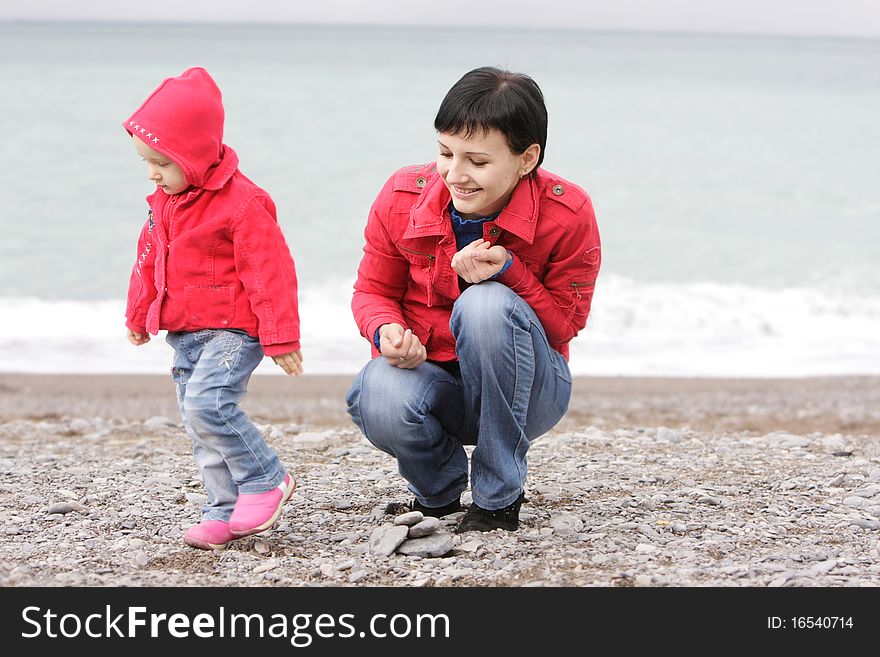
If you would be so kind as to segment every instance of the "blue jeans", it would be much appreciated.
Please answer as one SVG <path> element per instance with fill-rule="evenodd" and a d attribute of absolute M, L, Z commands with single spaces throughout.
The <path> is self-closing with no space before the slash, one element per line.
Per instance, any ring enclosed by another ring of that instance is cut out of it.
<path fill-rule="evenodd" d="M 549 346 L 543 327 L 531 307 L 508 287 L 496 282 L 487 281 L 467 288 L 454 304 L 450 324 L 454 336 L 460 371 L 428 361 L 411 370 L 396 368 L 380 355 L 369 362 L 357 375 L 347 395 L 348 412 L 370 442 L 397 459 L 399 472 L 407 481 L 410 489 L 423 506 L 436 507 L 455 502 L 468 484 L 468 464 L 464 444 L 474 444 L 471 466 L 471 486 L 474 503 L 485 509 L 496 510 L 513 503 L 523 490 L 527 473 L 527 453 L 531 441 L 551 429 L 567 411 L 571 390 L 571 377 L 565 358 Z"/>
<path fill-rule="evenodd" d="M 284 480 L 285 471 L 275 452 L 266 443 L 261 433 L 239 407 L 251 375 L 264 356 L 258 340 L 239 331 L 209 329 L 196 332 L 169 332 L 166 339 L 175 350 L 172 374 L 177 390 L 178 404 L 186 431 L 192 441 L 195 462 L 201 473 L 209 500 L 202 510 L 203 519 L 228 521 L 239 493 L 261 493 L 271 490 Z"/>

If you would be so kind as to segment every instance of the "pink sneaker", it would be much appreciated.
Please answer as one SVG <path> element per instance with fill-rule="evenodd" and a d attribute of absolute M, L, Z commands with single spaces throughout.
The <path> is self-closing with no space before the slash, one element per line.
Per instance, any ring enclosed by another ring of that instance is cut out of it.
<path fill-rule="evenodd" d="M 240 494 L 233 510 L 229 524 L 230 531 L 236 538 L 262 532 L 272 527 L 280 517 L 284 503 L 288 500 L 296 487 L 296 483 L 288 473 L 280 485 L 269 491 L 257 494 Z"/>
<path fill-rule="evenodd" d="M 230 530 L 229 523 L 221 520 L 206 520 L 190 528 L 185 534 L 184 541 L 187 545 L 203 550 L 224 549 L 228 543 L 237 538 Z"/>

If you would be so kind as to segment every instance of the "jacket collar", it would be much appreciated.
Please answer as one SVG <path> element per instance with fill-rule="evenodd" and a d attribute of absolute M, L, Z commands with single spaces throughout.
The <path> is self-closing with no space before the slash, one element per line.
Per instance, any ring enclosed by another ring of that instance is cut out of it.
<path fill-rule="evenodd" d="M 430 235 L 444 235 L 451 231 L 451 225 L 446 215 L 446 211 L 451 200 L 451 196 L 439 174 L 434 174 L 427 182 L 418 201 L 412 208 L 408 225 L 403 237 L 412 238 Z M 529 176 L 518 183 L 509 202 L 494 221 L 494 224 L 531 244 L 534 240 L 538 210 L 538 200 L 539 196 L 534 177 Z"/>
<path fill-rule="evenodd" d="M 205 182 L 202 186 L 202 189 L 209 190 L 219 190 L 228 182 L 238 168 L 239 163 L 239 159 L 236 152 L 230 147 L 224 144 L 221 148 L 221 158 L 219 162 L 208 171 Z"/>

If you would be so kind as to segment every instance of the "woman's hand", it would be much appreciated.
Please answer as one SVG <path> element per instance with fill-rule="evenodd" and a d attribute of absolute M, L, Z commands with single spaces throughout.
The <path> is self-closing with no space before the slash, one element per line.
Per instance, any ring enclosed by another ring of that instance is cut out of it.
<path fill-rule="evenodd" d="M 500 245 L 490 246 L 490 243 L 482 239 L 478 239 L 466 246 L 454 255 L 451 262 L 452 267 L 462 279 L 469 283 L 477 283 L 490 278 L 500 271 L 511 257 L 507 250 Z"/>
<path fill-rule="evenodd" d="M 404 329 L 400 324 L 390 323 L 382 326 L 379 332 L 380 351 L 390 364 L 401 369 L 413 369 L 428 359 L 426 349 L 411 329 Z"/>
<path fill-rule="evenodd" d="M 302 361 L 302 355 L 301 350 L 296 350 L 296 351 L 280 355 L 272 356 L 273 361 L 283 369 L 287 375 L 294 375 L 299 376 L 303 374 Z"/>
<path fill-rule="evenodd" d="M 141 333 L 135 332 L 130 329 L 127 329 L 127 337 L 130 343 L 136 346 L 140 346 L 150 341 L 150 335 L 147 333 Z"/>

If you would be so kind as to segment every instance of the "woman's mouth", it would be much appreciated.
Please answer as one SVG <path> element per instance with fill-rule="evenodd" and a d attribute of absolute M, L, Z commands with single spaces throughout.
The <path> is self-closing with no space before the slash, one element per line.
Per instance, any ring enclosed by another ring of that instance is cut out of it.
<path fill-rule="evenodd" d="M 470 198 L 479 192 L 482 188 L 469 188 L 463 187 L 456 185 L 452 185 L 452 189 L 454 194 L 458 197 L 464 199 Z"/>

